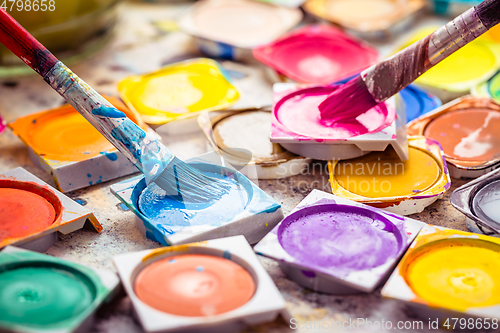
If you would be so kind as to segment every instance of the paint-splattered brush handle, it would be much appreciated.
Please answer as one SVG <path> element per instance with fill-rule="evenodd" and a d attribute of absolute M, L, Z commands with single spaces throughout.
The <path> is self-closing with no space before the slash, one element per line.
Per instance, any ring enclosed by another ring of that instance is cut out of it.
<path fill-rule="evenodd" d="M 156 170 L 163 170 L 173 159 L 174 155 L 154 137 L 139 127 L 76 75 L 52 54 L 4 10 L 0 8 L 0 42 L 8 48 L 28 65 L 43 77 L 45 81 L 73 106 L 77 110 L 122 153 L 142 172 L 148 177 L 150 173 L 156 174 Z"/>
<path fill-rule="evenodd" d="M 470 42 L 482 35 L 489 29 L 500 22 L 500 0 L 486 0 L 479 5 L 467 11 L 430 35 L 408 47 L 389 58 L 369 68 L 361 73 L 361 78 L 376 102 L 381 103 L 403 89 L 428 70 Z"/>

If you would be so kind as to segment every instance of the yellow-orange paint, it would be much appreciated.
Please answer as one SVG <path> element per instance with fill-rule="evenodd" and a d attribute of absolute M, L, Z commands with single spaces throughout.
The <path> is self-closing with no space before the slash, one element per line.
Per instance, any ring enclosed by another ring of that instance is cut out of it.
<path fill-rule="evenodd" d="M 453 91 L 458 91 L 470 89 L 474 85 L 479 83 L 491 77 L 500 66 L 500 51 L 498 46 L 484 38 L 479 38 L 465 46 L 448 57 L 432 68 L 415 81 L 415 82 Z M 426 28 L 420 30 L 405 43 L 400 49 L 410 45 L 433 32 L 435 28 Z"/>
<path fill-rule="evenodd" d="M 431 187 L 441 178 L 442 170 L 435 158 L 428 151 L 414 147 L 409 147 L 409 159 L 403 163 L 394 152 L 373 152 L 369 154 L 355 159 L 340 161 L 335 167 L 333 176 L 338 184 L 346 190 L 350 192 L 364 197 L 373 198 L 387 197 L 410 196 L 417 195 Z"/>
<path fill-rule="evenodd" d="M 436 306 L 461 311 L 474 307 L 482 307 L 500 304 L 500 245 L 495 243 L 479 239 L 463 238 L 449 238 L 444 240 L 438 240 L 416 248 L 412 253 L 404 258 L 401 272 L 403 277 L 414 292 L 424 302 L 431 306 Z"/>
<path fill-rule="evenodd" d="M 103 136 L 82 116 L 71 106 L 68 104 L 58 108 L 27 116 L 19 119 L 10 126 L 19 137 L 38 154 L 49 160 L 62 161 L 82 161 L 97 156 L 102 153 L 116 150 L 107 139 Z M 106 97 L 112 104 L 123 112 L 133 121 L 138 125 L 142 125 L 140 119 L 133 114 L 122 102 L 115 98 Z"/>
<path fill-rule="evenodd" d="M 489 30 L 485 35 L 485 37 L 490 39 L 496 42 L 500 43 L 500 24 L 497 25 Z"/>
<path fill-rule="evenodd" d="M 119 83 L 118 88 L 122 97 L 129 107 L 139 112 L 145 121 L 152 124 L 162 124 L 198 112 L 225 108 L 239 100 L 239 94 L 235 87 L 227 79 L 216 62 L 210 59 L 196 59 L 170 65 L 158 71 L 146 75 L 129 77 Z"/>

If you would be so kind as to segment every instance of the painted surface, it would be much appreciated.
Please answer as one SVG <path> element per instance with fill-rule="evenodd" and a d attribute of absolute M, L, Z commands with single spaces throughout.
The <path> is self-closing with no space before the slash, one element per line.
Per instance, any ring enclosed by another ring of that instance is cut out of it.
<path fill-rule="evenodd" d="M 318 107 L 325 99 L 329 95 L 339 87 L 337 86 L 321 86 L 311 88 L 292 90 L 279 94 L 275 95 L 275 104 L 273 112 L 276 119 L 281 126 L 283 131 L 297 139 L 336 140 L 341 140 L 365 134 L 378 132 L 388 126 L 394 121 L 396 112 L 394 108 L 387 107 L 387 104 L 382 104 L 358 116 L 355 120 L 343 123 L 334 123 L 320 119 L 320 111 Z M 278 134 L 272 133 L 273 136 Z"/>
<path fill-rule="evenodd" d="M 161 124 L 205 110 L 223 109 L 236 102 L 239 98 L 239 93 L 217 63 L 210 59 L 196 59 L 170 65 L 152 73 L 141 76 L 131 76 L 121 81 L 118 86 L 121 96 L 128 106 L 138 112 L 146 122 L 154 124 Z"/>
<path fill-rule="evenodd" d="M 197 203 L 186 202 L 174 198 L 169 195 L 162 189 L 154 183 L 151 184 L 143 190 L 138 199 L 138 207 L 141 213 L 149 219 L 154 225 L 160 225 L 164 228 L 193 226 L 200 225 L 220 225 L 226 221 L 230 220 L 239 214 L 244 211 L 251 198 L 251 189 L 248 184 L 239 182 L 234 175 L 224 175 L 205 172 L 204 174 L 217 179 L 222 179 L 229 189 L 221 197 L 217 197 L 212 200 L 208 197 L 205 202 Z"/>
<path fill-rule="evenodd" d="M 383 152 L 373 152 L 369 154 L 355 159 L 340 161 L 336 166 L 334 170 L 334 176 L 339 185 L 348 191 L 369 198 L 374 198 L 404 196 L 415 196 L 431 187 L 441 178 L 443 171 L 441 167 L 431 153 L 424 150 L 409 146 L 409 160 L 402 162 L 396 154 L 392 152 L 387 153 Z"/>
<path fill-rule="evenodd" d="M 48 267 L 40 266 L 28 266 L 5 270 L 0 273 L 0 321 L 22 324 L 32 326 L 43 326 L 57 324 L 78 315 L 89 307 L 94 300 L 95 294 L 94 286 L 90 285 L 79 276 L 68 270 L 61 270 L 65 267 Z"/>
<path fill-rule="evenodd" d="M 0 133 L 1 133 L 5 130 L 6 126 L 6 122 L 3 120 L 1 116 L 0 117 Z"/>
<path fill-rule="evenodd" d="M 156 261 L 141 270 L 134 282 L 134 291 L 139 299 L 155 309 L 171 314 L 182 316 L 210 316 L 228 312 L 237 309 L 249 301 L 255 292 L 256 286 L 252 277 L 244 268 L 230 260 L 224 258 L 200 254 L 186 254 L 184 255 L 177 255 Z"/>
<path fill-rule="evenodd" d="M 474 196 L 472 205 L 475 214 L 482 218 L 496 222 L 500 224 L 500 180 L 496 180 L 480 189 Z"/>
<path fill-rule="evenodd" d="M 457 238 L 438 241 L 419 247 L 403 262 L 403 274 L 408 284 L 418 296 L 427 302 L 429 306 L 437 306 L 462 311 L 472 307 L 482 307 L 500 304 L 500 285 L 499 281 L 500 271 L 500 264 L 498 260 L 500 253 L 500 245 L 476 239 Z"/>
<path fill-rule="evenodd" d="M 298 9 L 287 8 L 275 6 L 248 0 L 210 0 L 195 4 L 192 9 L 185 17 L 181 19 L 180 26 L 186 31 L 197 36 L 210 40 L 245 48 L 252 48 L 272 41 L 291 28 L 301 20 L 302 16 L 302 12 Z"/>
<path fill-rule="evenodd" d="M 284 250 L 300 263 L 315 270 L 339 277 L 344 277 L 352 272 L 370 269 L 379 266 L 396 257 L 403 244 L 403 237 L 399 229 L 384 217 L 372 211 L 358 207 L 344 205 L 327 204 L 308 207 L 290 215 L 283 221 L 278 230 L 279 241 Z"/>
<path fill-rule="evenodd" d="M 409 122 L 441 106 L 442 104 L 441 100 L 437 97 L 413 85 L 411 85 L 401 91 L 400 94 L 405 104 L 405 109 L 408 123 Z"/>
<path fill-rule="evenodd" d="M 489 161 L 500 158 L 500 133 L 498 130 L 500 127 L 500 112 L 485 108 L 469 108 L 445 113 L 432 120 L 425 128 L 424 135 L 440 142 L 447 158 L 452 158 L 464 161 Z"/>
<path fill-rule="evenodd" d="M 24 190 L 13 188 L 4 188 L 0 187 L 0 241 L 10 238 L 18 238 L 28 236 L 44 230 L 51 226 L 56 221 L 56 212 L 52 204 L 43 197 L 35 193 Z"/>
<path fill-rule="evenodd" d="M 367 44 L 348 35 L 336 28 L 325 25 L 314 25 L 295 30 L 291 33 L 268 45 L 254 49 L 253 53 L 256 58 L 272 68 L 296 81 L 306 83 L 331 83 L 363 70 L 373 64 L 378 58 L 378 52 Z"/>

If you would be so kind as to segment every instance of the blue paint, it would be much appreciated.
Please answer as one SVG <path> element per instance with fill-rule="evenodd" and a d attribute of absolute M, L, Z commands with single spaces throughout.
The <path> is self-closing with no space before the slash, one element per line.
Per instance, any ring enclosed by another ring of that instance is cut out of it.
<path fill-rule="evenodd" d="M 88 176 L 90 179 L 91 175 L 92 174 L 87 174 L 87 178 Z"/>
<path fill-rule="evenodd" d="M 105 117 L 116 118 L 126 118 L 126 116 L 124 113 L 113 107 L 109 107 L 102 105 L 98 108 L 96 108 L 92 109 L 92 114 L 99 116 Z"/>
<path fill-rule="evenodd" d="M 90 180 L 89 185 L 93 185 L 93 182 L 91 181 Z"/>
<path fill-rule="evenodd" d="M 98 181 L 97 180 L 95 184 L 103 183 L 102 182 L 102 181 L 100 178 Z"/>
<path fill-rule="evenodd" d="M 116 153 L 109 153 L 107 154 L 106 155 L 106 156 L 109 160 L 114 161 L 115 161 L 119 158 L 118 157 Z"/>
<path fill-rule="evenodd" d="M 226 250 L 225 250 L 223 254 L 223 258 L 230 260 L 231 260 L 231 255 L 230 251 Z"/>
<path fill-rule="evenodd" d="M 169 263 L 174 263 L 177 261 L 175 259 L 171 259 L 170 261 L 169 259 Z"/>
<path fill-rule="evenodd" d="M 124 211 L 128 211 L 129 209 L 125 204 L 121 203 L 120 202 L 117 206 L 122 210 Z"/>
<path fill-rule="evenodd" d="M 85 206 L 87 203 L 85 200 L 78 198 L 74 200 L 76 201 L 76 202 L 82 206 Z"/>
<path fill-rule="evenodd" d="M 196 269 L 198 272 L 203 272 L 204 271 L 204 267 L 202 266 L 197 266 Z"/>

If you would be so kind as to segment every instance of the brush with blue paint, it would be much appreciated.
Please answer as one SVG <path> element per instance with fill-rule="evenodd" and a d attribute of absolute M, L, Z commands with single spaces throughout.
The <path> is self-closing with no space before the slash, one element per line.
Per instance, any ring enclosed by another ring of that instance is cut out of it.
<path fill-rule="evenodd" d="M 343 121 L 353 119 L 399 92 L 427 71 L 462 47 L 479 37 L 500 22 L 500 0 L 487 0 L 472 8 L 430 35 L 404 49 L 393 56 L 369 68 L 328 96 L 319 107 L 322 119 L 332 121 Z"/>
<path fill-rule="evenodd" d="M 154 182 L 171 196 L 187 202 L 205 202 L 215 200 L 227 192 L 229 187 L 221 180 L 206 175 L 177 158 L 163 145 L 149 134 L 145 132 L 77 76 L 40 43 L 3 9 L 0 8 L 0 42 L 8 48 L 41 76 L 54 89 L 74 107 L 145 175 L 147 183 Z"/>

